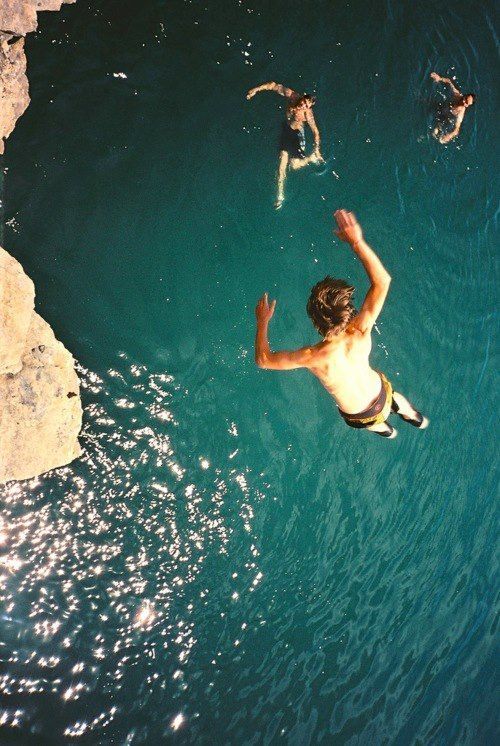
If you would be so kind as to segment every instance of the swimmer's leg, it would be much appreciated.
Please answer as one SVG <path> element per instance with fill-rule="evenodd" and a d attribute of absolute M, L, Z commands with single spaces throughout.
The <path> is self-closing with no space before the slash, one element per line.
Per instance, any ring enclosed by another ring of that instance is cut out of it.
<path fill-rule="evenodd" d="M 284 200 L 284 188 L 289 160 L 289 154 L 285 151 L 280 151 L 279 156 L 277 178 L 277 196 L 275 204 L 275 209 L 280 209 Z"/>
<path fill-rule="evenodd" d="M 302 158 L 292 158 L 290 161 L 290 168 L 293 170 L 298 170 L 313 163 L 320 163 L 324 161 L 318 159 L 318 157 L 314 151 L 309 156 Z"/>
<path fill-rule="evenodd" d="M 419 429 L 424 429 L 429 425 L 429 420 L 413 407 L 409 401 L 404 396 L 397 392 L 393 391 L 392 411 L 398 414 L 405 421 Z"/>
<path fill-rule="evenodd" d="M 379 435 L 387 438 L 392 439 L 397 436 L 397 430 L 390 425 L 387 421 L 375 424 L 368 427 L 366 429 Z"/>

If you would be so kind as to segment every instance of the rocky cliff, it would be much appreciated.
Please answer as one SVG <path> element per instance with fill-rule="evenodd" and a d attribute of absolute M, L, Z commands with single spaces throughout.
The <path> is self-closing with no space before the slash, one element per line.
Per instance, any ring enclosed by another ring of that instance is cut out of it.
<path fill-rule="evenodd" d="M 63 3 L 72 3 L 76 0 L 0 0 L 0 154 L 4 152 L 4 141 L 12 132 L 18 119 L 24 112 L 29 104 L 28 81 L 26 75 L 26 58 L 24 50 L 24 35 L 37 29 L 37 12 L 45 10 L 59 10 Z"/>
<path fill-rule="evenodd" d="M 50 327 L 34 310 L 34 286 L 17 261 L 0 247 L 0 482 L 34 477 L 56 467 L 67 464 L 80 455 L 81 451 L 78 440 L 82 419 L 82 411 L 79 394 L 79 381 L 74 368 L 74 361 L 71 355 L 55 337 Z"/>
<path fill-rule="evenodd" d="M 34 310 L 34 286 L 17 261 L 0 247 L 0 484 L 12 480 L 31 478 L 68 463 L 81 454 L 78 439 L 82 418 L 78 379 L 71 354 L 56 339 L 50 327 Z M 23 36 L 37 28 L 37 12 L 44 10 L 58 10 L 63 3 L 76 0 L 0 0 L 0 155 L 4 150 L 4 141 L 12 132 L 17 121 L 29 105 L 29 94 Z"/>

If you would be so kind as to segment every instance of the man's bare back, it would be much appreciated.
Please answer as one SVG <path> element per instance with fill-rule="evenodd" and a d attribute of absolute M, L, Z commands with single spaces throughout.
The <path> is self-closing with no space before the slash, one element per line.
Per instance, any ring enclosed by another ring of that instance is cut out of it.
<path fill-rule="evenodd" d="M 306 124 L 311 127 L 313 133 L 316 126 L 313 113 L 311 108 L 299 107 L 296 106 L 298 101 L 302 98 L 301 95 L 290 89 L 286 89 L 292 93 L 287 97 L 288 101 L 286 111 L 286 117 L 290 125 L 293 129 L 302 130 Z"/>
<path fill-rule="evenodd" d="M 364 266 L 371 284 L 358 314 L 349 300 L 354 289 L 343 281 L 327 277 L 313 288 L 308 305 L 308 313 L 323 339 L 320 343 L 291 351 L 271 352 L 268 340 L 268 325 L 274 313 L 276 301 L 269 302 L 266 292 L 256 306 L 257 328 L 255 347 L 256 362 L 259 367 L 280 370 L 306 368 L 318 378 L 335 400 L 346 423 L 352 427 L 369 429 L 385 437 L 395 437 L 396 432 L 387 421 L 391 410 L 416 427 L 423 429 L 429 423 L 402 395 L 394 391 L 384 375 L 370 367 L 371 332 L 387 296 L 391 279 L 378 257 L 365 241 L 360 227 L 354 215 L 344 210 L 334 213 L 338 227 L 336 235 L 349 244 Z"/>
<path fill-rule="evenodd" d="M 352 325 L 344 332 L 331 339 L 324 340 L 311 348 L 311 361 L 307 368 L 315 375 L 334 398 L 339 406 L 344 412 L 353 413 L 365 410 L 376 398 L 380 389 L 380 375 L 370 367 L 369 360 L 372 344 L 371 335 L 361 333 Z"/>
<path fill-rule="evenodd" d="M 442 128 L 446 121 L 438 121 L 437 125 L 433 130 L 433 134 L 442 144 L 446 144 L 452 140 L 459 134 L 467 108 L 473 105 L 475 100 L 475 94 L 470 93 L 463 95 L 450 78 L 443 77 L 433 71 L 430 76 L 433 81 L 438 83 L 440 82 L 446 84 L 450 89 L 452 96 L 451 100 L 447 106 L 449 114 L 454 118 L 454 125 L 452 130 L 448 132 L 443 132 Z M 443 116 L 446 105 L 437 119 L 445 120 L 447 116 Z"/>

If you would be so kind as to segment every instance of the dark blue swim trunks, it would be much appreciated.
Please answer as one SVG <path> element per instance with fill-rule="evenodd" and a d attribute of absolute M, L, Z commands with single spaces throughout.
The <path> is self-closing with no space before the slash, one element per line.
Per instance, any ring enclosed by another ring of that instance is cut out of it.
<path fill-rule="evenodd" d="M 283 122 L 279 143 L 279 151 L 284 151 L 289 154 L 290 158 L 305 158 L 305 136 L 303 130 L 296 130 L 291 127 L 288 121 Z"/>

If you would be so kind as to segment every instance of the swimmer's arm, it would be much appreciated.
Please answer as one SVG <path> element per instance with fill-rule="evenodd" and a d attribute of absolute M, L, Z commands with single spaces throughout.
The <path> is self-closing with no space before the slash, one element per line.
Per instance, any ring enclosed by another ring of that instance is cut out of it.
<path fill-rule="evenodd" d="M 269 322 L 273 315 L 276 304 L 275 300 L 269 304 L 267 292 L 260 299 L 255 310 L 257 319 L 257 328 L 255 342 L 255 363 L 261 368 L 279 370 L 290 370 L 309 366 L 312 361 L 313 356 L 312 349 L 308 347 L 293 351 L 284 351 L 272 352 L 268 340 L 268 328 Z"/>
<path fill-rule="evenodd" d="M 370 287 L 360 310 L 351 324 L 362 333 L 370 332 L 382 309 L 389 290 L 391 278 L 377 255 L 364 239 L 361 227 L 353 214 L 345 210 L 339 210 L 334 214 L 338 225 L 336 233 L 340 239 L 348 243 L 363 265 L 370 281 Z"/>
<path fill-rule="evenodd" d="M 461 126 L 464 116 L 464 110 L 462 109 L 457 116 L 454 129 L 450 132 L 440 137 L 439 140 L 440 143 L 445 144 L 449 142 L 455 138 L 459 134 Z"/>
<path fill-rule="evenodd" d="M 307 116 L 307 121 L 310 128 L 313 134 L 315 147 L 315 150 L 319 153 L 321 139 L 320 141 L 320 134 L 317 126 L 315 120 L 313 112 L 309 109 Z"/>
<path fill-rule="evenodd" d="M 441 82 L 447 85 L 449 85 L 452 91 L 455 96 L 461 96 L 461 93 L 450 78 L 443 77 L 434 72 L 431 74 L 431 78 L 436 82 Z"/>
<path fill-rule="evenodd" d="M 290 98 L 297 94 L 293 90 L 281 84 L 278 84 L 274 82 L 268 82 L 256 87 L 250 89 L 247 94 L 247 99 L 251 99 L 254 95 L 263 91 L 272 91 L 277 93 L 287 98 Z"/>

